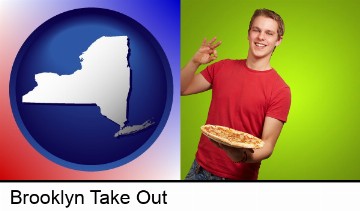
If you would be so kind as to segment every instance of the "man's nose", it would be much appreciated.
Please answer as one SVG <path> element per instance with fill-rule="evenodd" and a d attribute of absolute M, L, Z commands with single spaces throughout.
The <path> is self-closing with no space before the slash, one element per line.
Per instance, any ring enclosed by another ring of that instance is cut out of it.
<path fill-rule="evenodd" d="M 258 39 L 260 40 L 264 40 L 265 39 L 265 35 L 264 32 L 260 32 L 258 35 Z"/>

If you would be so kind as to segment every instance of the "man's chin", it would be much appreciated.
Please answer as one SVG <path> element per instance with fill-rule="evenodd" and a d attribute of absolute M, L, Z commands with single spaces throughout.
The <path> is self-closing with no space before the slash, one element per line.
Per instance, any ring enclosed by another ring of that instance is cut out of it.
<path fill-rule="evenodd" d="M 271 52 L 265 51 L 267 52 L 263 51 L 258 52 L 260 51 L 253 51 L 252 56 L 253 54 L 253 58 L 258 59 L 262 59 L 268 57 L 270 57 L 271 56 Z"/>

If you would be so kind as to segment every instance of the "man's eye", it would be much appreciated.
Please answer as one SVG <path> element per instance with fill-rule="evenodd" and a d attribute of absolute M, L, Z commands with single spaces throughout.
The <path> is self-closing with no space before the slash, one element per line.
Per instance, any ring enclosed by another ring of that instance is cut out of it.
<path fill-rule="evenodd" d="M 268 32 L 265 34 L 272 36 L 274 35 L 274 33 Z"/>

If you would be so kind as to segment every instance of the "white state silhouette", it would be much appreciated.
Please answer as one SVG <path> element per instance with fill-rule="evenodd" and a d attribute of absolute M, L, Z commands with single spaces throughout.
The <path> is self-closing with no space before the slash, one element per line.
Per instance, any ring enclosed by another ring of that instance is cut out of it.
<path fill-rule="evenodd" d="M 80 57 L 81 69 L 69 75 L 60 75 L 48 72 L 40 73 L 35 75 L 35 80 L 38 84 L 34 89 L 23 96 L 21 102 L 26 103 L 70 104 L 95 104 L 100 107 L 100 113 L 120 126 L 120 131 L 115 134 L 115 137 L 122 135 L 133 133 L 151 126 L 154 122 L 147 120 L 142 125 L 126 126 L 126 130 L 122 130 L 125 126 L 127 119 L 127 101 L 130 88 L 130 68 L 128 64 L 128 57 L 129 49 L 127 36 L 117 36 L 109 37 L 103 36 L 91 44 L 88 48 Z"/>

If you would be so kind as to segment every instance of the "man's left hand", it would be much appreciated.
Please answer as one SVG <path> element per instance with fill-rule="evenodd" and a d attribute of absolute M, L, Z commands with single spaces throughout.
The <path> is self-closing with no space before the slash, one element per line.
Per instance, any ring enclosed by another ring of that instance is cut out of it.
<path fill-rule="evenodd" d="M 217 142 L 211 139 L 209 140 L 219 148 L 225 151 L 230 159 L 234 162 L 238 162 L 242 161 L 244 157 L 244 153 L 247 153 L 248 157 L 250 155 L 248 154 L 254 153 L 254 151 L 253 149 L 245 148 L 237 148 L 225 145 Z"/>

